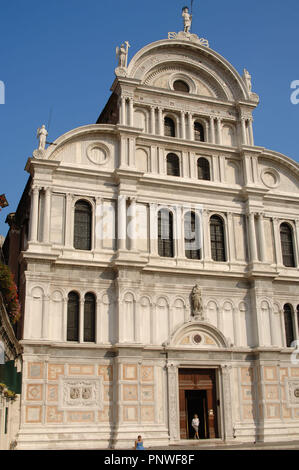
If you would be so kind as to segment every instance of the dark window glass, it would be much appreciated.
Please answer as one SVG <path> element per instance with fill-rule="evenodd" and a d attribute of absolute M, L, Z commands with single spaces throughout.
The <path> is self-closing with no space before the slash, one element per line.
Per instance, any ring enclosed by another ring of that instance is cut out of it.
<path fill-rule="evenodd" d="M 292 230 L 291 228 L 288 224 L 284 223 L 280 225 L 280 227 L 281 244 L 283 261 L 284 266 L 289 267 L 295 267 L 295 261 L 294 252 L 293 241 Z"/>
<path fill-rule="evenodd" d="M 167 117 L 165 117 L 164 120 L 164 135 L 167 136 L 171 137 L 175 137 L 175 126 L 174 122 L 171 118 Z"/>
<path fill-rule="evenodd" d="M 183 92 L 188 93 L 189 93 L 190 90 L 188 84 L 181 80 L 177 80 L 173 83 L 173 87 L 175 91 Z"/>
<path fill-rule="evenodd" d="M 158 252 L 160 256 L 165 257 L 173 257 L 174 255 L 173 229 L 173 216 L 171 212 L 165 209 L 161 209 L 158 213 Z"/>
<path fill-rule="evenodd" d="M 285 327 L 286 343 L 287 347 L 290 347 L 292 342 L 294 341 L 293 322 L 292 319 L 292 309 L 291 305 L 287 304 L 285 305 L 284 306 L 284 321 Z"/>
<path fill-rule="evenodd" d="M 197 259 L 197 260 L 201 258 L 201 252 L 199 247 L 200 245 L 200 237 L 198 220 L 194 212 L 189 212 L 185 214 L 184 223 L 185 245 L 185 254 L 188 259 Z"/>
<path fill-rule="evenodd" d="M 199 122 L 195 122 L 194 125 L 194 139 L 197 141 L 205 141 L 204 134 L 204 130 L 203 126 Z"/>
<path fill-rule="evenodd" d="M 202 157 L 197 160 L 198 178 L 198 179 L 205 180 L 210 180 L 210 168 L 209 161 L 205 158 Z"/>
<path fill-rule="evenodd" d="M 92 216 L 92 212 L 90 204 L 86 201 L 81 200 L 76 203 L 75 207 L 74 224 L 74 248 L 81 250 L 91 250 L 91 232 Z"/>
<path fill-rule="evenodd" d="M 68 296 L 67 320 L 67 341 L 78 341 L 79 339 L 79 297 L 77 293 L 75 292 L 70 292 Z"/>
<path fill-rule="evenodd" d="M 173 154 L 168 154 L 167 157 L 167 175 L 174 176 L 180 176 L 180 163 L 179 158 L 177 155 Z"/>
<path fill-rule="evenodd" d="M 94 294 L 90 293 L 85 294 L 84 309 L 84 341 L 89 342 L 95 342 L 95 319 L 96 303 Z"/>
<path fill-rule="evenodd" d="M 224 231 L 223 220 L 218 216 L 212 216 L 210 220 L 210 232 L 211 246 L 211 250 L 212 260 L 222 262 L 226 261 L 225 249 L 224 236 Z"/>
<path fill-rule="evenodd" d="M 299 329 L 299 304 L 297 307 L 297 319 L 298 331 Z"/>

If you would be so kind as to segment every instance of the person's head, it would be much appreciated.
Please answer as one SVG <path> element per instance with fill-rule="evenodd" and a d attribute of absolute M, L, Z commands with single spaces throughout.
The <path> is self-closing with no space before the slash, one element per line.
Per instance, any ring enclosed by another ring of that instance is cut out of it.
<path fill-rule="evenodd" d="M 196 414 L 195 413 L 194 418 L 198 418 L 198 415 Z"/>
<path fill-rule="evenodd" d="M 143 438 L 142 437 L 141 435 L 138 435 L 138 439 L 139 441 Z"/>
<path fill-rule="evenodd" d="M 189 8 L 186 6 L 184 7 L 183 7 L 182 11 L 188 13 L 189 12 Z"/>

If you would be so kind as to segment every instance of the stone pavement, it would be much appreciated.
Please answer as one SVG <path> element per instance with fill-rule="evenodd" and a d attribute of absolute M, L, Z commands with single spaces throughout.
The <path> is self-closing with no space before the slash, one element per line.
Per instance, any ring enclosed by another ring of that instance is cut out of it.
<path fill-rule="evenodd" d="M 148 450 L 192 450 L 196 451 L 209 450 L 209 451 L 214 450 L 299 450 L 299 441 L 270 442 L 265 443 L 261 442 L 255 443 L 233 443 L 235 442 L 224 443 L 222 440 L 216 439 L 214 440 L 207 440 L 201 441 L 185 440 L 180 442 L 179 444 L 167 446 L 154 446 L 147 449 Z"/>

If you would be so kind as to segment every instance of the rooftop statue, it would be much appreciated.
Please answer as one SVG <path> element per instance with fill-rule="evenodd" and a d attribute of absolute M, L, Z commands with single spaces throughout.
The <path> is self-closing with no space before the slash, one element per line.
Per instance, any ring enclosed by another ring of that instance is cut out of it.
<path fill-rule="evenodd" d="M 125 41 L 125 43 L 121 45 L 122 46 L 116 48 L 116 54 L 118 57 L 118 67 L 122 68 L 126 68 L 127 66 L 128 54 L 128 50 L 130 46 L 129 42 L 127 41 Z"/>
<path fill-rule="evenodd" d="M 189 34 L 191 26 L 192 22 L 192 16 L 189 12 L 189 8 L 188 7 L 184 7 L 182 10 L 182 15 L 184 23 L 184 32 Z"/>
<path fill-rule="evenodd" d="M 243 79 L 250 93 L 251 91 L 252 93 L 252 87 L 251 76 L 249 72 L 245 69 L 244 68 Z"/>
<path fill-rule="evenodd" d="M 48 134 L 47 129 L 46 131 L 45 125 L 42 125 L 42 127 L 37 129 L 37 137 L 39 140 L 39 145 L 38 150 L 45 150 L 46 142 L 46 138 Z"/>

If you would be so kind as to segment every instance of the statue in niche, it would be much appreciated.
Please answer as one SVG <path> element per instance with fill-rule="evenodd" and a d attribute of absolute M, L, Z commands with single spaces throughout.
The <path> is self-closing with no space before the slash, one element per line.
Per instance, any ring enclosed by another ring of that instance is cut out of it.
<path fill-rule="evenodd" d="M 192 16 L 189 12 L 189 8 L 188 7 L 184 7 L 182 10 L 182 15 L 184 23 L 184 32 L 189 34 L 191 26 L 192 22 Z"/>
<path fill-rule="evenodd" d="M 39 145 L 38 150 L 45 150 L 46 142 L 46 138 L 48 134 L 47 130 L 46 129 L 44 124 L 43 123 L 42 127 L 37 129 L 37 137 L 39 140 Z"/>
<path fill-rule="evenodd" d="M 127 68 L 128 50 L 130 46 L 130 45 L 128 41 L 125 41 L 125 43 L 121 45 L 122 46 L 116 48 L 116 54 L 118 57 L 118 67 L 123 68 Z"/>
<path fill-rule="evenodd" d="M 196 284 L 193 288 L 191 293 L 192 309 L 192 315 L 196 317 L 203 317 L 203 306 L 202 301 L 201 290 L 199 284 Z"/>
<path fill-rule="evenodd" d="M 249 72 L 245 69 L 244 68 L 243 78 L 250 93 L 252 90 L 252 85 L 251 76 Z"/>

